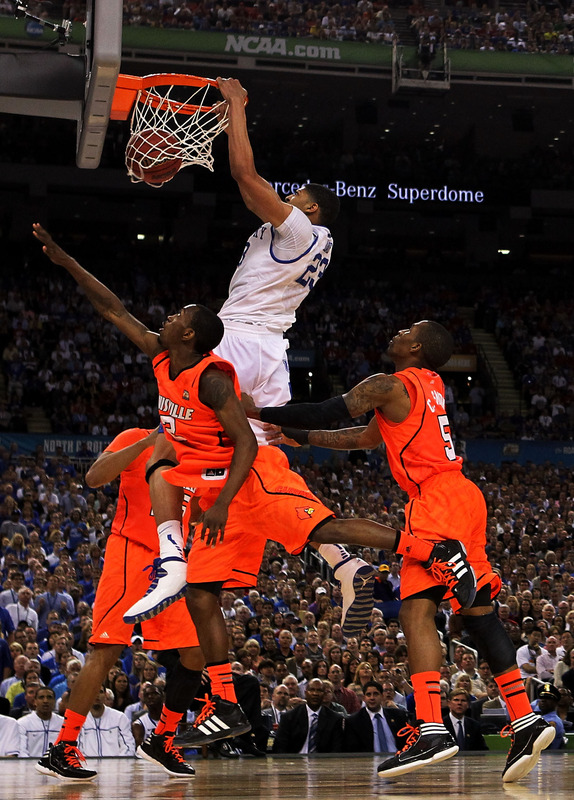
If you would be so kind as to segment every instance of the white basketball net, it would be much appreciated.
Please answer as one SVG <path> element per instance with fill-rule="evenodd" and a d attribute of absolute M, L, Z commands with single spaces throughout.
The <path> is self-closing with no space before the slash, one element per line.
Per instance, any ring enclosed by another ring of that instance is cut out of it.
<path fill-rule="evenodd" d="M 142 89 L 138 93 L 131 119 L 130 130 L 132 135 L 151 130 L 167 132 L 177 138 L 177 145 L 170 138 L 166 143 L 166 158 L 170 159 L 170 149 L 173 157 L 174 145 L 182 161 L 181 168 L 193 165 L 201 165 L 213 172 L 212 143 L 216 136 L 227 126 L 228 118 L 227 106 L 221 117 L 211 109 L 214 104 L 206 105 L 207 93 L 216 91 L 212 85 L 208 84 L 197 87 L 173 84 Z M 140 166 L 149 166 L 149 155 L 132 153 L 132 161 Z M 141 180 L 130 168 L 127 163 L 129 176 L 135 181 Z"/>

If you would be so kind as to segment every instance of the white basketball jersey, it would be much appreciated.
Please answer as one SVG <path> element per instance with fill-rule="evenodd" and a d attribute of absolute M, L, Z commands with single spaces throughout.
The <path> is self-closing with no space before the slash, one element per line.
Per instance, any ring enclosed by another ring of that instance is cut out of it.
<path fill-rule="evenodd" d="M 321 226 L 314 226 L 302 211 L 294 207 L 284 222 L 275 229 L 270 223 L 263 224 L 248 240 L 230 284 L 229 295 L 218 315 L 225 322 L 240 322 L 264 326 L 267 330 L 283 333 L 294 323 L 296 310 L 323 274 L 330 262 L 333 242 L 329 230 Z"/>

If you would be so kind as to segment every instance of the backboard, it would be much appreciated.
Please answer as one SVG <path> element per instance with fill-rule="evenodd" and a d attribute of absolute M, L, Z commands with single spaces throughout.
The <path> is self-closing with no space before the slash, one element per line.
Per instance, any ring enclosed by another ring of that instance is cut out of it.
<path fill-rule="evenodd" d="M 82 168 L 95 168 L 99 166 L 121 59 L 122 17 L 122 0 L 88 0 L 86 4 L 87 12 L 85 26 L 75 21 L 70 39 L 67 28 L 52 20 L 47 23 L 50 28 L 58 31 L 53 48 L 46 50 L 44 41 L 41 48 L 31 46 L 29 51 L 0 54 L 0 112 L 35 116 L 77 120 L 76 164 Z M 27 13 L 27 2 L 18 3 L 23 31 L 22 38 L 26 38 L 26 26 L 31 20 L 43 23 Z"/>
<path fill-rule="evenodd" d="M 123 1 L 117 0 L 88 0 L 87 9 L 85 54 L 86 62 L 86 91 L 78 133 L 76 163 L 80 168 L 96 168 L 99 164 L 110 115 L 111 107 L 121 60 Z"/>

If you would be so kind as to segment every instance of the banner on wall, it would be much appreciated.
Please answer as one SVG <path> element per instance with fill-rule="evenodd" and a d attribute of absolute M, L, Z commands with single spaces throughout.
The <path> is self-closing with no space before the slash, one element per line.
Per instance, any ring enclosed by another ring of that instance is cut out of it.
<path fill-rule="evenodd" d="M 540 464 L 547 462 L 568 467 L 574 467 L 574 441 L 478 440 L 468 439 L 465 443 L 465 460 L 472 462 L 481 462 L 498 465 L 504 462 L 514 462 L 524 465 L 530 462 Z M 112 437 L 87 437 L 50 434 L 23 434 L 1 433 L 0 438 L 0 447 L 10 450 L 14 447 L 19 454 L 33 454 L 40 445 L 49 459 L 63 453 L 73 459 L 84 459 L 88 461 L 97 457 L 111 441 Z M 322 448 L 310 447 L 314 460 L 319 463 L 331 459 L 343 457 L 343 451 L 336 452 Z M 290 458 L 297 454 L 301 460 L 306 460 L 308 451 L 297 448 L 288 448 Z"/>
<path fill-rule="evenodd" d="M 550 463 L 557 466 L 574 467 L 574 441 L 521 441 L 466 440 L 464 451 L 464 460 L 473 463 L 482 462 L 499 466 L 504 462 L 514 462 L 524 466 L 529 463 L 538 464 Z M 347 460 L 349 456 L 349 451 L 334 451 L 312 446 L 310 450 L 314 461 L 319 464 L 329 460 L 335 461 L 339 459 Z M 309 451 L 298 448 L 285 448 L 291 462 L 296 457 L 301 464 L 306 462 Z"/>
<path fill-rule="evenodd" d="M 61 454 L 68 456 L 72 459 L 80 459 L 93 460 L 101 453 L 110 442 L 113 437 L 89 437 L 48 434 L 23 434 L 1 433 L 0 438 L 0 446 L 10 450 L 15 447 L 19 454 L 28 455 L 33 455 L 38 447 L 42 447 L 47 458 L 52 458 Z"/>

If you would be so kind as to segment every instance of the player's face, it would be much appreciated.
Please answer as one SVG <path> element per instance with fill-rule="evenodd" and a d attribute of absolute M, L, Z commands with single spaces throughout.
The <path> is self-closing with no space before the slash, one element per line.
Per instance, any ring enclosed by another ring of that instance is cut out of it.
<path fill-rule="evenodd" d="M 285 199 L 286 202 L 304 211 L 309 204 L 313 202 L 310 197 L 308 193 L 304 188 L 301 188 L 292 194 L 287 196 Z"/>
<path fill-rule="evenodd" d="M 408 355 L 410 348 L 417 340 L 417 328 L 424 323 L 424 321 L 415 323 L 410 328 L 400 330 L 390 341 L 387 350 L 388 356 Z"/>
<path fill-rule="evenodd" d="M 186 329 L 190 327 L 190 322 L 192 314 L 190 307 L 184 307 L 177 312 L 168 316 L 159 331 L 159 340 L 160 344 L 167 346 L 171 343 L 180 340 L 183 333 Z"/>

